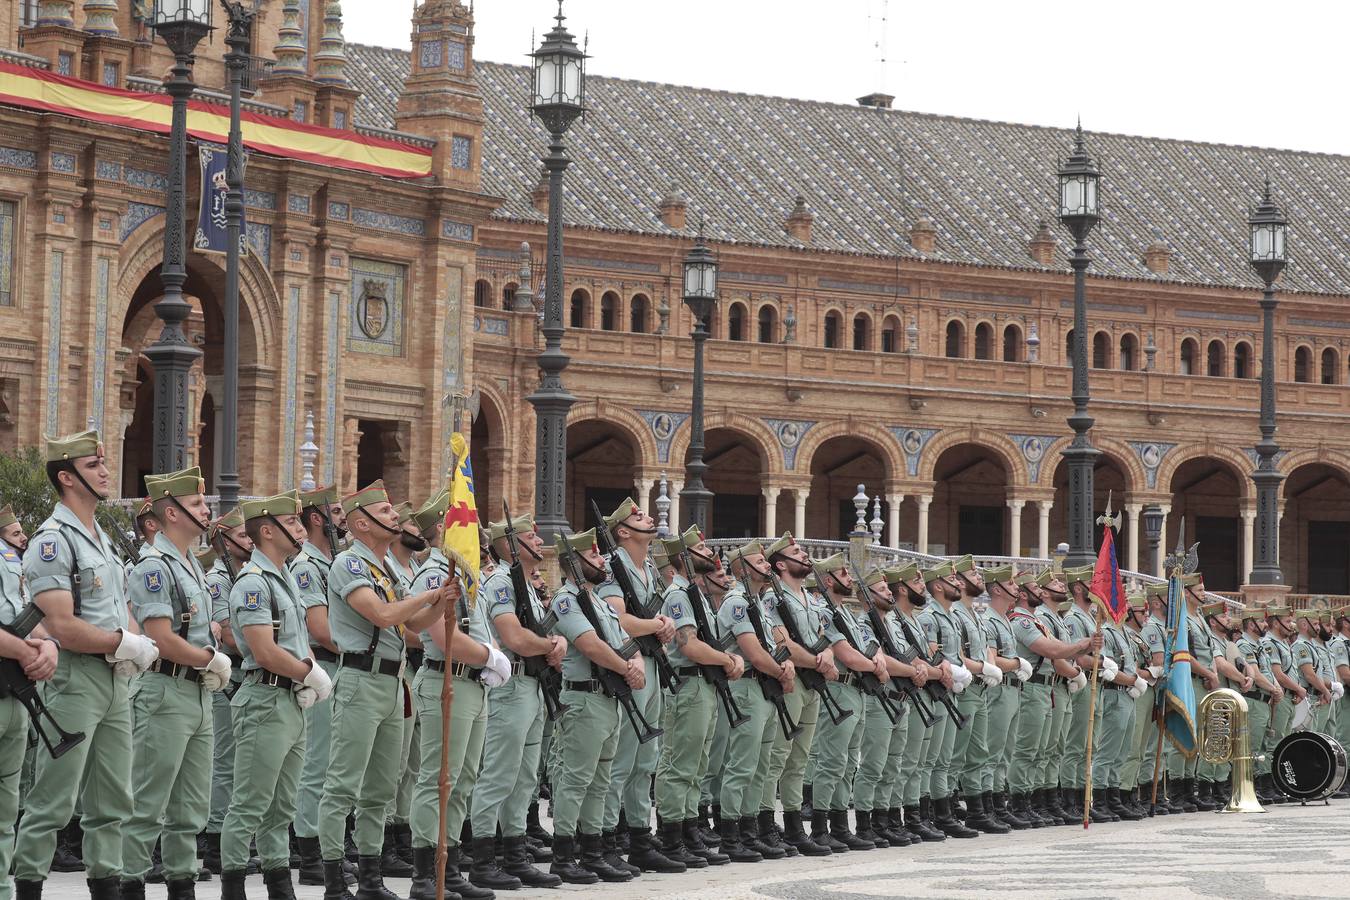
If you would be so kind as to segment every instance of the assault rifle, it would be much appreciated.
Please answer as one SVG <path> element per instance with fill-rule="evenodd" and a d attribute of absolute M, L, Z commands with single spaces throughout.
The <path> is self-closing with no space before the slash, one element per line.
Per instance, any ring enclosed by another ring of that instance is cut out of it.
<path fill-rule="evenodd" d="M 618 546 L 595 501 L 591 501 L 592 508 L 596 521 L 596 530 L 600 551 L 609 559 L 609 567 L 615 582 L 623 595 L 626 612 L 642 619 L 654 619 L 660 609 L 651 609 L 638 600 L 638 593 L 628 571 L 617 556 Z M 683 682 L 670 663 L 660 640 L 654 635 L 649 634 L 635 638 L 642 653 L 655 661 L 662 687 L 677 694 Z"/>
<path fill-rule="evenodd" d="M 930 699 L 943 705 L 949 717 L 958 729 L 965 728 L 968 719 L 959 710 L 952 699 L 950 690 L 937 679 L 930 679 L 924 686 L 924 690 L 928 695 Z M 919 638 L 902 617 L 899 621 L 908 641 L 915 647 L 923 647 L 928 644 Z M 939 667 L 944 660 L 940 649 L 925 661 L 932 667 Z"/>
<path fill-rule="evenodd" d="M 663 730 L 652 726 L 645 718 L 636 704 L 632 690 L 622 674 L 592 663 L 592 668 L 606 695 L 616 699 L 624 711 L 640 743 L 646 743 L 663 734 Z M 599 639 L 608 643 L 603 626 L 596 609 L 594 600 L 581 575 L 575 551 L 566 545 L 565 541 L 560 544 L 559 560 L 566 576 L 576 588 L 576 598 L 580 608 Z M 635 641 L 630 640 L 618 648 L 612 648 L 624 660 L 632 659 L 640 649 Z"/>
<path fill-rule="evenodd" d="M 18 661 L 4 657 L 0 661 L 0 697 L 12 696 L 27 709 L 33 727 L 53 758 L 58 758 L 84 740 L 86 736 L 83 732 L 70 733 L 65 731 L 49 712 L 35 682 L 29 678 Z M 45 615 L 37 604 L 29 603 L 10 625 L 0 626 L 20 639 L 27 638 Z M 59 742 L 54 744 L 44 725 L 44 719 L 59 735 Z"/>
<path fill-rule="evenodd" d="M 790 741 L 795 739 L 802 731 L 801 726 L 793 722 L 790 712 L 787 708 L 782 684 L 775 677 L 755 668 L 754 673 L 760 685 L 763 695 L 774 707 L 785 739 Z M 747 614 L 761 648 L 766 652 L 781 666 L 790 656 L 790 649 L 785 645 L 770 649 L 764 636 L 767 633 L 759 607 L 758 597 L 752 592 L 747 577 L 743 574 L 740 579 L 747 598 Z"/>
<path fill-rule="evenodd" d="M 894 642 L 883 615 L 877 608 L 870 588 L 864 584 L 862 587 L 861 596 L 870 624 L 883 651 L 886 655 L 910 666 L 918 657 L 918 653 L 913 650 L 901 651 Z M 920 719 L 926 729 L 936 723 L 936 717 L 931 707 L 923 699 L 923 692 L 908 678 L 893 678 L 892 682 L 896 687 L 898 696 L 913 703 Z"/>
<path fill-rule="evenodd" d="M 706 612 L 705 597 L 695 580 L 695 574 L 690 557 L 690 552 L 687 547 L 679 556 L 689 586 L 685 590 L 686 598 L 693 608 L 698 639 L 710 646 L 725 652 L 728 648 L 726 642 L 719 640 L 713 631 Z M 720 665 L 699 665 L 703 679 L 713 686 L 723 706 L 731 727 L 738 727 L 750 719 L 737 706 L 729 688 L 726 672 Z M 728 635 L 729 639 L 734 643 L 734 636 Z"/>
<path fill-rule="evenodd" d="M 789 638 L 809 653 L 817 655 L 829 647 L 829 640 L 823 635 L 813 642 L 806 642 L 795 616 L 788 607 L 786 598 L 776 575 L 770 570 L 766 576 L 773 591 L 779 612 L 779 617 L 788 633 Z M 815 692 L 820 696 L 821 704 L 834 724 L 838 724 L 853 714 L 852 710 L 844 710 L 829 691 L 826 679 L 819 671 L 807 668 L 798 668 L 797 673 L 805 687 Z"/>
<path fill-rule="evenodd" d="M 536 619 L 529 586 L 519 554 L 519 548 L 507 501 L 503 499 L 507 540 L 510 553 L 510 564 L 509 574 L 515 598 L 515 614 L 523 628 L 541 638 L 546 638 L 557 623 L 557 614 L 551 611 L 541 620 Z M 540 686 L 549 721 L 556 721 L 568 708 L 561 700 L 561 674 L 547 663 L 546 655 L 522 656 L 523 673 L 536 679 Z"/>

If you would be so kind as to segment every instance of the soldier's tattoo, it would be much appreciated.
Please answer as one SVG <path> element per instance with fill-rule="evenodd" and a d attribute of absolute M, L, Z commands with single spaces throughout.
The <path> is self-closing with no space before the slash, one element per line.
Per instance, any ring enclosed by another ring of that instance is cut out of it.
<path fill-rule="evenodd" d="M 683 648 L 688 642 L 694 634 L 695 628 L 691 624 L 680 628 L 676 631 L 675 639 L 677 647 Z"/>

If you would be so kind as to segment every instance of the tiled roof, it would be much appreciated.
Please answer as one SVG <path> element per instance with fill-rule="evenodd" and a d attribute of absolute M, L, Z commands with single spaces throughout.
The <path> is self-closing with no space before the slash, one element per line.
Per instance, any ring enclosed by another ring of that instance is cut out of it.
<path fill-rule="evenodd" d="M 690 227 L 705 214 L 707 234 L 721 242 L 804 247 L 785 232 L 784 221 L 800 193 L 814 216 L 812 248 L 839 252 L 922 257 L 964 264 L 1038 269 L 1027 248 L 1040 222 L 1055 215 L 1054 169 L 1071 144 L 1072 131 L 735 93 L 593 76 L 587 79 L 589 112 L 569 133 L 565 221 L 573 226 L 670 235 L 657 216 L 659 202 L 672 188 L 687 200 Z M 1246 216 L 1266 174 L 1289 217 L 1292 260 L 1282 279 L 1282 289 L 1350 295 L 1350 157 L 1088 132 L 1087 144 L 1103 171 L 1103 220 L 1090 239 L 1094 273 L 1159 281 L 1142 263 L 1145 247 L 1162 240 L 1172 251 L 1169 281 L 1255 286 L 1246 262 Z M 547 139 L 541 127 L 528 113 L 529 72 L 526 67 L 479 61 L 475 63 L 486 109 L 482 188 L 507 200 L 495 215 L 507 219 L 543 220 L 530 201 Z M 408 52 L 349 43 L 348 75 L 362 94 L 355 117 L 362 124 L 391 128 L 399 89 L 410 64 Z M 924 216 L 937 228 L 936 252 L 921 255 L 909 244 L 909 226 Z M 1056 268 L 1063 268 L 1069 237 L 1051 220 L 1059 242 Z"/>

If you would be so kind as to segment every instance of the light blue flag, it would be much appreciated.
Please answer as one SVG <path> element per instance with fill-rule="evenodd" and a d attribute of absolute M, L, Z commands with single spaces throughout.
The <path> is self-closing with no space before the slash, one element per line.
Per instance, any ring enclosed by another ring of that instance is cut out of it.
<path fill-rule="evenodd" d="M 1191 672 L 1192 656 L 1189 649 L 1187 614 L 1180 577 L 1174 574 L 1169 580 L 1167 621 L 1169 646 L 1164 658 L 1163 682 L 1166 686 L 1164 694 L 1165 727 L 1168 739 L 1189 759 L 1197 753 L 1196 704 Z"/>

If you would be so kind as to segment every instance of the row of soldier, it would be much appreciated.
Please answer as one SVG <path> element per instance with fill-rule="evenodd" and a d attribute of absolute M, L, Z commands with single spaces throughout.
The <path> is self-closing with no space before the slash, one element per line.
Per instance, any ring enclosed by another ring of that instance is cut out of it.
<path fill-rule="evenodd" d="M 389 900 L 384 875 L 413 875 L 412 898 L 433 897 L 443 680 L 448 652 L 454 688 L 450 756 L 448 890 L 475 899 L 518 887 L 629 880 L 642 872 L 861 850 L 1074 822 L 1084 816 L 1088 709 L 1095 709 L 1091 818 L 1099 822 L 1143 817 L 1154 770 L 1153 696 L 1167 639 L 1165 592 L 1132 598 L 1126 627 L 1096 623 L 1088 569 L 1035 575 L 975 568 L 969 558 L 931 568 L 853 569 L 843 555 L 814 561 L 790 535 L 716 558 L 696 531 L 659 541 L 654 521 L 631 500 L 555 549 L 568 579 L 551 597 L 541 573 L 546 549 L 528 517 L 489 525 L 482 583 L 472 605 L 440 549 L 447 495 L 399 512 L 379 483 L 339 500 L 334 489 L 250 501 L 212 523 L 196 470 L 150 477 L 139 524 L 150 537 L 125 580 L 113 545 L 93 520 L 109 481 L 96 433 L 47 442 L 48 473 L 60 501 L 23 556 L 21 583 L 4 582 L 9 621 L 32 598 L 47 618 L 25 641 L 0 633 L 0 654 L 23 662 L 58 722 L 87 739 L 57 760 L 38 752 L 12 862 L 19 898 L 38 898 L 58 841 L 77 809 L 91 897 L 143 897 L 145 880 L 161 871 L 172 899 L 194 897 L 200 831 L 209 868 L 220 871 L 226 900 L 241 898 L 250 867 L 260 868 L 270 899 L 292 897 L 292 862 L 331 899 Z M 1293 702 L 1314 695 L 1320 731 L 1343 730 L 1349 617 L 1270 608 L 1232 619 L 1225 604 L 1204 605 L 1203 581 L 1193 573 L 1186 584 L 1197 695 L 1224 684 L 1249 697 L 1253 731 L 1271 745 L 1287 731 Z M 1228 777 L 1167 747 L 1161 813 L 1215 808 Z M 554 835 L 539 828 L 535 805 L 544 779 L 551 789 Z M 204 572 L 191 551 L 206 530 L 219 558 Z M 1101 691 L 1094 705 L 1086 687 L 1095 656 L 1100 656 Z M 27 724 L 16 710 L 4 740 L 26 740 Z M 1268 762 L 1258 765 L 1263 800 L 1272 794 Z M 4 781 L 4 801 L 18 805 L 18 778 Z"/>

